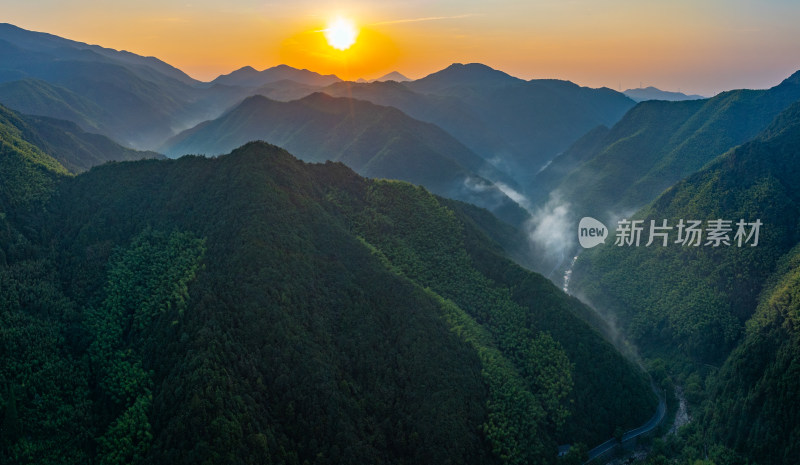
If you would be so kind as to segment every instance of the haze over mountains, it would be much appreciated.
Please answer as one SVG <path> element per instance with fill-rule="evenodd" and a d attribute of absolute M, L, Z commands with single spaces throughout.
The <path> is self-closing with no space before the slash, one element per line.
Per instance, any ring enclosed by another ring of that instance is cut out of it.
<path fill-rule="evenodd" d="M 563 213 L 561 225 L 570 225 L 586 215 L 611 224 L 651 202 L 666 189 L 732 148 L 751 139 L 767 127 L 778 114 L 800 98 L 800 73 L 796 73 L 773 88 L 764 90 L 737 90 L 724 92 L 710 99 L 673 102 L 661 101 L 646 101 L 638 104 L 611 128 L 599 127 L 588 133 L 536 175 L 530 197 L 533 205 L 543 205 L 549 215 L 559 207 Z M 561 242 L 564 254 L 553 254 L 545 263 L 554 266 L 560 256 L 569 254 L 577 244 L 572 239 Z M 562 226 L 560 236 L 573 235 Z"/>
<path fill-rule="evenodd" d="M 234 89 L 221 87 L 207 88 L 178 70 L 158 60 L 71 41 L 47 34 L 26 31 L 4 23 L 0 28 L 0 52 L 3 58 L 0 82 L 5 83 L 0 101 L 23 113 L 62 118 L 80 114 L 80 120 L 74 120 L 86 130 L 97 130 L 123 144 L 139 148 L 152 148 L 153 144 L 170 136 L 176 131 L 213 116 L 241 98 Z"/>
<path fill-rule="evenodd" d="M 394 72 L 372 82 L 350 82 L 282 65 L 259 71 L 248 66 L 204 84 L 153 57 L 147 58 L 0 24 L 0 348 L 0 463 L 504 463 L 556 463 L 557 444 L 575 445 L 565 463 L 584 463 L 586 449 L 642 424 L 655 410 L 657 391 L 665 394 L 671 419 L 683 394 L 693 421 L 673 435 L 657 428 L 647 464 L 710 462 L 715 465 L 790 463 L 799 441 L 797 296 L 800 148 L 800 71 L 769 90 L 731 90 L 704 100 L 645 88 L 622 93 L 545 79 L 525 81 L 478 63 L 455 64 L 416 81 Z M 573 260 L 577 222 L 584 215 L 615 225 L 618 218 L 762 221 L 759 247 L 615 247 L 613 238 Z M 560 277 L 569 265 L 572 291 L 594 307 L 560 291 Z M 517 264 L 533 267 L 556 281 L 559 287 Z"/>
<path fill-rule="evenodd" d="M 87 170 L 92 167 L 111 161 L 129 161 L 150 158 L 164 158 L 163 155 L 153 152 L 146 152 L 138 151 L 121 146 L 105 136 L 85 132 L 72 122 L 44 117 L 29 116 L 19 115 L 0 104 L 0 119 L 8 136 L 13 134 L 34 145 L 54 159 L 68 171 L 76 174 Z"/>
<path fill-rule="evenodd" d="M 454 64 L 447 68 L 415 81 L 402 84 L 390 82 L 365 84 L 351 83 L 338 83 L 322 90 L 326 93 L 368 100 L 378 104 L 395 106 L 415 118 L 439 125 L 480 155 L 514 177 L 520 185 L 527 186 L 533 177 L 546 163 L 587 131 L 600 124 L 613 124 L 635 103 L 614 90 L 582 88 L 568 81 L 546 80 L 525 81 L 480 64 Z"/>
<path fill-rule="evenodd" d="M 375 79 L 368 81 L 371 82 L 383 82 L 387 81 L 404 82 L 411 81 L 413 80 L 396 71 L 394 71 Z"/>
<path fill-rule="evenodd" d="M 171 156 L 191 154 L 222 155 L 252 140 L 265 140 L 284 147 L 303 160 L 315 162 L 340 161 L 364 176 L 397 179 L 423 185 L 437 194 L 470 202 L 491 210 L 512 224 L 522 224 L 526 218 L 525 212 L 495 186 L 483 177 L 508 184 L 513 181 L 437 126 L 412 119 L 395 108 L 378 106 L 365 101 L 332 97 L 320 92 L 296 101 L 278 102 L 259 96 L 250 97 L 218 119 L 204 123 L 173 138 L 160 150 Z"/>
<path fill-rule="evenodd" d="M 248 96 L 259 93 L 283 100 L 299 98 L 341 81 L 334 75 L 323 76 L 307 70 L 299 70 L 283 65 L 260 71 L 247 67 L 219 77 L 210 83 L 202 83 L 154 58 L 147 58 L 72 41 L 47 34 L 31 32 L 4 23 L 0 28 L 0 51 L 4 59 L 0 80 L 0 101 L 21 112 L 72 120 L 87 130 L 98 131 L 124 144 L 151 149 L 178 132 L 205 120 L 214 118 Z M 501 157 L 510 149 L 516 164 L 528 149 L 534 152 L 533 166 L 543 164 L 584 132 L 597 124 L 613 124 L 633 103 L 623 96 L 610 90 L 592 90 L 554 81 L 523 81 L 482 65 L 454 65 L 422 79 L 403 83 L 414 92 L 425 94 L 423 100 L 409 107 L 397 106 L 411 116 L 425 121 L 448 124 L 447 130 L 457 137 L 475 133 L 475 125 L 450 123 L 459 119 L 453 112 L 466 112 L 460 119 L 475 119 L 499 134 L 498 140 L 489 139 L 466 140 L 466 144 L 484 159 Z M 379 84 L 386 79 L 405 80 L 398 72 L 367 85 Z M 459 99 L 466 100 L 466 106 L 447 108 Z M 418 117 L 445 111 L 433 120 Z M 387 104 L 387 96 L 374 99 L 372 103 Z M 594 101 L 587 96 L 597 93 Z M 341 97 L 334 88 L 330 92 Z M 516 105 L 506 106 L 515 99 Z"/>
<path fill-rule="evenodd" d="M 405 78 L 397 72 L 385 77 L 398 79 L 360 85 L 283 65 L 259 71 L 247 66 L 207 83 L 198 82 L 155 58 L 145 58 L 16 28 L 10 24 L 0 26 L 4 66 L 0 76 L 0 101 L 20 112 L 73 121 L 84 131 L 97 132 L 134 148 L 163 149 L 173 157 L 189 153 L 225 153 L 250 140 L 262 139 L 282 145 L 288 144 L 293 124 L 278 113 L 263 121 L 248 118 L 235 109 L 247 96 L 262 95 L 281 101 L 299 100 L 320 90 L 334 96 L 362 99 L 399 109 L 389 121 L 373 120 L 375 107 L 354 102 L 350 108 L 365 112 L 349 116 L 359 123 L 340 134 L 327 134 L 345 127 L 338 125 L 312 127 L 291 136 L 295 142 L 287 148 L 308 160 L 341 159 L 363 174 L 419 182 L 436 192 L 490 208 L 514 224 L 521 225 L 526 216 L 507 195 L 519 200 L 518 192 L 526 192 L 532 174 L 592 126 L 614 123 L 634 102 L 609 89 L 586 89 L 567 82 L 542 80 L 526 82 L 480 64 L 454 65 L 417 81 L 397 82 Z M 218 125 L 203 123 L 181 136 L 176 134 L 200 122 L 216 118 L 229 110 L 225 134 L 202 134 Z M 344 115 L 341 106 L 328 99 L 329 109 L 318 98 L 316 107 L 323 113 Z M 191 140 L 178 142 L 189 134 L 196 140 L 219 139 L 216 144 L 193 145 Z M 327 145 L 313 143 L 324 139 L 337 148 L 332 154 L 323 153 Z M 259 124 L 285 128 L 283 133 L 274 128 L 257 130 Z M 492 186 L 481 178 L 502 182 L 502 186 Z M 445 130 L 439 131 L 421 122 L 433 123 Z M 446 132 L 455 137 L 443 144 Z M 357 130 L 368 127 L 372 135 Z M 432 141 L 425 133 L 438 134 Z M 407 123 L 394 124 L 399 117 Z"/>

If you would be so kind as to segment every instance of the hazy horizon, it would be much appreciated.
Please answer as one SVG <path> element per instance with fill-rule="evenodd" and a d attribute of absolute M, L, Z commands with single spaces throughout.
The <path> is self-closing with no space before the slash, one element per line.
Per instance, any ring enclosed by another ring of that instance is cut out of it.
<path fill-rule="evenodd" d="M 721 91 L 739 88 L 770 88 L 800 68 L 800 33 L 795 24 L 800 15 L 800 4 L 781 0 L 761 2 L 713 0 L 701 3 L 686 1 L 636 3 L 630 0 L 550 2 L 542 1 L 521 5 L 509 0 L 486 4 L 474 1 L 462 2 L 322 2 L 301 1 L 285 4 L 248 0 L 222 3 L 210 0 L 188 2 L 146 0 L 102 8 L 93 0 L 76 0 L 68 5 L 52 0 L 17 2 L 4 6 L 4 20 L 25 29 L 53 34 L 70 39 L 158 58 L 205 82 L 247 65 L 260 70 L 280 64 L 336 75 L 345 80 L 373 79 L 395 70 L 414 80 L 455 63 L 479 62 L 524 79 L 549 78 L 569 80 L 586 87 L 607 87 L 618 90 L 648 86 L 690 94 L 713 95 Z M 360 31 L 354 46 L 341 52 L 326 45 L 321 33 L 336 16 L 350 19 Z"/>

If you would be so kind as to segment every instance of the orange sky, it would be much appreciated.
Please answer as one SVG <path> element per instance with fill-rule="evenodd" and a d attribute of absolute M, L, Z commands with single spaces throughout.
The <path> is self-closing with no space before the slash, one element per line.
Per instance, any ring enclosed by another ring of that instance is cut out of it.
<path fill-rule="evenodd" d="M 771 86 L 800 68 L 800 2 L 785 0 L 638 1 L 634 0 L 472 1 L 336 2 L 316 1 L 270 2 L 250 0 L 219 1 L 205 0 L 143 0 L 119 4 L 101 0 L 39 0 L 14 2 L 3 6 L 3 21 L 31 30 L 47 32 L 76 40 L 157 57 L 204 81 L 247 65 L 262 69 L 283 63 L 349 79 L 377 77 L 394 70 L 416 79 L 455 62 L 481 62 L 522 78 L 561 78 L 593 87 L 627 88 L 652 85 L 665 89 L 710 95 L 729 88 L 761 88 Z M 349 50 L 341 53 L 326 45 L 320 31 L 336 14 L 350 18 L 362 27 L 358 42 Z"/>

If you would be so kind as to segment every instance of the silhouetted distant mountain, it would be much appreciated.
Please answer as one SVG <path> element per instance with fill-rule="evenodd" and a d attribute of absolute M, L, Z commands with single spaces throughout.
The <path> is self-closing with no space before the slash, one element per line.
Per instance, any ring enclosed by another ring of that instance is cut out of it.
<path fill-rule="evenodd" d="M 423 185 L 437 194 L 470 202 L 488 208 L 513 224 L 521 224 L 527 216 L 520 208 L 485 178 L 513 183 L 510 179 L 437 126 L 411 118 L 396 108 L 375 105 L 369 102 L 345 98 L 335 98 L 319 92 L 299 100 L 290 102 L 277 102 L 261 96 L 252 97 L 218 119 L 203 123 L 172 138 L 161 150 L 168 155 L 201 154 L 218 155 L 249 141 L 262 140 L 285 147 L 306 161 L 341 161 L 364 176 L 397 179 Z"/>
<path fill-rule="evenodd" d="M 256 88 L 279 81 L 293 81 L 302 84 L 312 86 L 325 86 L 342 80 L 334 75 L 323 75 L 304 69 L 298 69 L 285 65 L 279 65 L 262 71 L 258 71 L 249 66 L 241 68 L 229 74 L 220 76 L 212 81 L 213 84 L 220 84 L 230 86 L 236 86 Z"/>
<path fill-rule="evenodd" d="M 73 41 L 48 34 L 29 31 L 7 24 L 0 24 L 0 54 L 2 61 L 0 79 L 6 99 L 0 102 L 18 111 L 71 120 L 87 131 L 97 130 L 123 144 L 139 148 L 153 146 L 179 131 L 219 114 L 244 97 L 242 90 L 223 86 L 210 86 L 190 78 L 180 71 L 154 58 L 148 58 Z"/>
<path fill-rule="evenodd" d="M 462 64 L 454 63 L 444 69 L 410 83 L 409 88 L 417 92 L 428 93 L 446 94 L 449 90 L 463 86 L 473 87 L 480 86 L 486 86 L 491 87 L 523 82 L 521 79 L 479 63 Z"/>
<path fill-rule="evenodd" d="M 419 80 L 405 83 L 385 82 L 362 84 L 342 82 L 327 87 L 323 91 L 332 95 L 358 98 L 398 108 L 415 118 L 437 124 L 498 168 L 513 176 L 524 189 L 528 188 L 531 180 L 544 164 L 568 147 L 583 134 L 600 124 L 611 126 L 634 104 L 632 100 L 610 89 L 592 89 L 581 87 L 567 81 L 545 80 L 524 81 L 483 65 L 472 64 L 452 66 Z"/>
<path fill-rule="evenodd" d="M 326 87 L 322 91 L 332 96 L 354 98 L 366 100 L 379 105 L 392 106 L 401 110 L 413 118 L 433 123 L 443 128 L 482 157 L 495 163 L 498 168 L 507 172 L 514 171 L 502 165 L 506 161 L 504 155 L 512 154 L 513 150 L 508 143 L 493 131 L 487 130 L 487 123 L 480 114 L 476 114 L 467 102 L 456 97 L 417 93 L 409 89 L 405 83 L 388 81 L 365 84 L 343 82 Z"/>
<path fill-rule="evenodd" d="M 111 61 L 130 66 L 144 74 L 148 69 L 170 78 L 192 85 L 198 82 L 187 75 L 182 71 L 154 57 L 144 57 L 125 51 L 120 51 L 95 45 L 91 45 L 67 39 L 47 33 L 29 31 L 7 23 L 0 23 L 0 50 L 10 54 L 21 52 L 34 52 L 40 56 L 31 57 L 30 64 L 54 57 L 82 58 L 88 60 L 97 60 L 97 54 Z M 0 74 L 0 80 L 5 80 L 2 75 L 13 70 L 13 61 L 4 62 L 4 66 Z"/>
<path fill-rule="evenodd" d="M 381 77 L 374 79 L 368 82 L 383 82 L 388 81 L 405 82 L 412 80 L 397 71 L 393 71 Z"/>
<path fill-rule="evenodd" d="M 116 51 L 4 25 L 0 29 L 0 52 L 4 60 L 0 72 L 0 102 L 24 113 L 71 120 L 90 132 L 99 132 L 125 145 L 137 148 L 154 148 L 171 136 L 202 121 L 215 118 L 248 96 L 261 93 L 275 99 L 290 100 L 318 91 L 320 86 L 340 85 L 339 78 L 281 65 L 261 71 L 246 67 L 207 83 L 198 82 L 159 60 Z M 588 89 L 558 81 L 524 81 L 481 64 L 457 64 L 419 80 L 403 83 L 417 95 L 410 101 L 395 100 L 396 95 L 374 97 L 373 102 L 395 106 L 416 118 L 439 125 L 498 168 L 513 175 L 523 187 L 542 166 L 584 133 L 599 124 L 612 125 L 633 103 L 625 97 L 607 89 Z"/>
<path fill-rule="evenodd" d="M 708 97 L 697 95 L 689 95 L 678 92 L 664 91 L 651 86 L 646 88 L 628 89 L 622 93 L 637 102 L 649 100 L 657 100 L 676 101 L 691 100 L 704 99 Z"/>

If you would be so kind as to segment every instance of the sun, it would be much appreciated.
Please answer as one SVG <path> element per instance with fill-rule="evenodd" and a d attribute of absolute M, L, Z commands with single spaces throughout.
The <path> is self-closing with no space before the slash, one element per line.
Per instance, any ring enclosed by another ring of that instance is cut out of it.
<path fill-rule="evenodd" d="M 338 50 L 346 50 L 352 46 L 355 43 L 359 33 L 359 30 L 351 20 L 342 17 L 338 17 L 330 22 L 327 27 L 323 32 L 327 41 L 330 46 Z"/>

